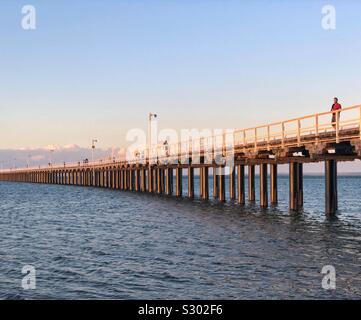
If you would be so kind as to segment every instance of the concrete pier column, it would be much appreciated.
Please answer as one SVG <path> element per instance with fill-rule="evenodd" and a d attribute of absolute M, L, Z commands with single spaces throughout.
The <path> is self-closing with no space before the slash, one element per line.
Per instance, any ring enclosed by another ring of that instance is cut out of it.
<path fill-rule="evenodd" d="M 126 190 L 132 191 L 133 189 L 134 173 L 132 168 L 130 167 L 128 167 L 127 170 L 126 188 Z"/>
<path fill-rule="evenodd" d="M 102 169 L 101 172 L 101 178 L 102 176 L 101 183 L 101 187 L 104 188 L 106 187 L 107 181 L 107 173 L 106 169 Z"/>
<path fill-rule="evenodd" d="M 299 179 L 299 172 L 300 174 L 299 168 L 299 164 L 296 162 L 294 162 L 289 164 L 289 203 L 290 209 L 295 211 L 299 210 L 300 206 L 299 205 L 299 195 L 300 191 L 299 186 L 300 188 Z"/>
<path fill-rule="evenodd" d="M 203 199 L 208 200 L 209 198 L 209 171 L 208 167 L 204 167 L 202 173 L 202 195 Z"/>
<path fill-rule="evenodd" d="M 147 171 L 143 166 L 141 174 L 141 191 L 144 192 L 146 191 L 147 187 Z"/>
<path fill-rule="evenodd" d="M 121 170 L 121 190 L 125 191 L 123 190 L 125 190 L 126 178 L 126 172 L 125 168 L 122 167 Z"/>
<path fill-rule="evenodd" d="M 338 210 L 339 209 L 338 204 L 338 189 L 337 176 L 338 172 L 337 167 L 337 161 L 335 161 L 335 167 L 336 177 L 335 181 L 336 189 L 336 210 Z"/>
<path fill-rule="evenodd" d="M 116 179 L 115 175 L 116 171 L 115 168 L 112 168 L 110 171 L 110 183 L 109 188 L 115 189 Z"/>
<path fill-rule="evenodd" d="M 153 170 L 153 192 L 156 193 L 158 189 L 157 190 L 158 182 L 158 170 L 156 166 Z"/>
<path fill-rule="evenodd" d="M 272 205 L 276 205 L 278 202 L 278 188 L 277 183 L 278 173 L 278 169 L 277 164 L 271 164 L 270 167 L 270 197 L 271 203 Z"/>
<path fill-rule="evenodd" d="M 167 168 L 166 170 L 165 168 L 166 174 L 166 179 L 165 186 L 166 190 L 165 191 L 167 195 L 172 195 L 173 187 L 173 169 L 169 168 Z"/>
<path fill-rule="evenodd" d="M 218 198 L 218 169 L 217 167 L 213 167 L 213 198 L 216 199 Z"/>
<path fill-rule="evenodd" d="M 156 170 L 157 172 L 157 179 L 156 177 L 157 183 L 157 193 L 160 194 L 162 193 L 161 178 L 161 170 L 158 166 Z"/>
<path fill-rule="evenodd" d="M 242 205 L 245 204 L 245 190 L 244 175 L 245 177 L 244 169 L 244 165 L 238 165 L 236 166 L 237 172 L 237 202 Z"/>
<path fill-rule="evenodd" d="M 130 168 L 130 172 L 129 185 L 129 189 L 130 191 L 134 191 L 136 190 L 137 178 L 136 169 Z"/>
<path fill-rule="evenodd" d="M 115 173 L 115 177 L 116 181 L 115 186 L 116 189 L 120 189 L 120 169 L 121 168 L 117 167 Z"/>
<path fill-rule="evenodd" d="M 107 187 L 107 183 L 108 177 L 107 169 L 105 169 L 107 168 L 103 169 L 102 174 L 103 178 L 103 182 L 102 187 L 105 188 Z"/>
<path fill-rule="evenodd" d="M 104 179 L 105 183 L 104 186 L 105 188 L 109 188 L 110 187 L 111 179 L 111 170 L 107 168 L 105 170 L 105 181 Z"/>
<path fill-rule="evenodd" d="M 235 166 L 230 166 L 232 167 L 229 167 L 230 172 L 229 173 L 229 179 L 230 187 L 229 191 L 230 199 L 233 200 L 235 199 L 235 188 L 236 170 Z"/>
<path fill-rule="evenodd" d="M 102 172 L 103 180 L 103 182 L 102 187 L 105 188 L 107 187 L 108 181 L 108 172 L 107 168 L 104 168 Z"/>
<path fill-rule="evenodd" d="M 170 194 L 172 195 L 174 191 L 173 182 L 174 172 L 172 167 L 170 170 L 169 168 L 169 173 L 170 179 L 169 184 Z"/>
<path fill-rule="evenodd" d="M 268 176 L 268 165 L 266 164 L 261 164 L 260 167 L 260 205 L 263 209 L 264 208 L 268 207 Z"/>
<path fill-rule="evenodd" d="M 298 204 L 299 208 L 302 208 L 303 206 L 303 165 L 304 164 L 300 163 L 298 165 Z"/>
<path fill-rule="evenodd" d="M 124 190 L 124 170 L 122 167 L 120 170 L 120 189 L 123 190 Z"/>
<path fill-rule="evenodd" d="M 140 191 L 140 171 L 137 167 L 134 171 L 134 187 L 135 191 Z"/>
<path fill-rule="evenodd" d="M 338 203 L 337 180 L 337 161 L 335 160 L 326 160 L 325 163 L 325 204 L 326 214 L 329 215 L 334 215 L 337 211 L 338 207 Z"/>
<path fill-rule="evenodd" d="M 147 191 L 149 192 L 153 192 L 153 171 L 152 166 L 151 168 L 148 164 L 147 171 Z"/>
<path fill-rule="evenodd" d="M 160 177 L 161 193 L 164 194 L 165 192 L 165 170 L 166 169 L 162 168 L 160 170 Z"/>
<path fill-rule="evenodd" d="M 188 168 L 188 197 L 190 198 L 194 198 L 194 168 L 190 166 Z"/>
<path fill-rule="evenodd" d="M 200 194 L 200 198 L 203 199 L 203 167 L 200 167 L 199 170 L 199 180 Z"/>
<path fill-rule="evenodd" d="M 222 167 L 220 169 L 219 167 L 218 184 L 218 198 L 220 202 L 224 202 L 225 200 L 225 169 L 226 168 Z"/>
<path fill-rule="evenodd" d="M 176 168 L 176 195 L 177 197 L 181 197 L 182 196 L 183 180 L 182 178 L 183 172 L 182 168 L 178 168 L 180 167 Z"/>
<path fill-rule="evenodd" d="M 169 178 L 170 180 L 169 174 L 169 170 L 167 167 L 165 170 L 165 194 L 168 195 L 170 194 L 169 185 L 170 185 Z"/>
<path fill-rule="evenodd" d="M 112 187 L 113 189 L 117 189 L 117 168 L 115 167 L 113 167 L 112 172 L 113 170 L 112 181 Z"/>
<path fill-rule="evenodd" d="M 129 167 L 125 167 L 124 172 L 124 190 L 129 190 L 130 173 L 130 169 Z"/>
<path fill-rule="evenodd" d="M 248 199 L 250 202 L 254 202 L 255 200 L 255 166 L 253 165 L 249 165 L 248 168 Z"/>

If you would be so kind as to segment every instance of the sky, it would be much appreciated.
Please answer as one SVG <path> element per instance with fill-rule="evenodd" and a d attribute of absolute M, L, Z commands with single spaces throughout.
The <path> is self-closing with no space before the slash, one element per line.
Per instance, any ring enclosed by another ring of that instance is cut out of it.
<path fill-rule="evenodd" d="M 97 147 L 106 150 L 124 147 L 127 132 L 134 128 L 146 129 L 148 111 L 158 113 L 159 128 L 243 128 L 329 110 L 334 96 L 338 96 L 343 106 L 360 105 L 361 35 L 361 0 L 330 1 L 222 0 L 95 0 L 89 1 L 51 0 L 2 0 L 0 6 L 0 137 L 0 153 L 7 164 L 13 156 L 12 152 L 49 149 L 48 145 L 62 149 L 71 146 L 83 150 L 90 147 L 93 137 L 99 140 Z M 21 9 L 27 3 L 36 8 L 36 30 L 23 30 L 21 26 L 22 15 Z M 336 30 L 326 30 L 322 26 L 322 7 L 329 4 L 336 8 Z M 350 170 L 356 170 L 361 164 L 353 164 Z M 89 155 L 79 154 L 83 158 Z"/>

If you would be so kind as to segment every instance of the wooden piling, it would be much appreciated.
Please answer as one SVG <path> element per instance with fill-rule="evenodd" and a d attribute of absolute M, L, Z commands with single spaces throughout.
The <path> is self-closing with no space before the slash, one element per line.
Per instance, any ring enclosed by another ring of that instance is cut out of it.
<path fill-rule="evenodd" d="M 255 166 L 253 165 L 249 165 L 248 168 L 248 198 L 249 202 L 254 202 L 255 200 Z"/>
<path fill-rule="evenodd" d="M 245 204 L 245 185 L 244 180 L 245 174 L 244 169 L 244 165 L 238 165 L 236 166 L 237 170 L 237 202 L 242 205 Z"/>
<path fill-rule="evenodd" d="M 301 208 L 300 203 L 300 185 L 301 187 L 300 178 L 300 173 L 299 164 L 296 162 L 291 162 L 289 165 L 289 204 L 290 210 L 297 211 Z"/>
<path fill-rule="evenodd" d="M 264 208 L 268 207 L 268 180 L 268 172 L 267 168 L 268 168 L 267 164 L 261 164 L 260 167 L 260 205 L 263 209 Z"/>
<path fill-rule="evenodd" d="M 277 187 L 278 171 L 277 164 L 271 164 L 270 167 L 270 197 L 271 203 L 272 205 L 276 205 L 278 202 L 278 185 Z"/>
<path fill-rule="evenodd" d="M 222 168 L 219 168 L 218 183 L 218 192 L 219 190 L 218 198 L 220 202 L 225 202 L 225 171 L 224 173 L 225 168 L 224 167 L 220 167 Z"/>
<path fill-rule="evenodd" d="M 178 167 L 177 169 L 176 167 L 176 195 L 177 197 L 181 197 L 183 192 L 182 191 L 183 184 L 182 181 L 182 170 L 183 172 L 182 168 Z"/>
<path fill-rule="evenodd" d="M 188 197 L 190 198 L 194 198 L 194 168 L 189 165 L 188 170 Z"/>
<path fill-rule="evenodd" d="M 235 198 L 235 175 L 236 171 L 234 166 L 230 166 L 229 169 L 229 184 L 230 182 L 229 194 L 230 200 L 234 200 Z"/>
<path fill-rule="evenodd" d="M 337 211 L 338 207 L 337 177 L 337 161 L 335 160 L 326 160 L 325 163 L 325 204 L 326 210 L 325 210 L 327 215 L 335 215 Z"/>

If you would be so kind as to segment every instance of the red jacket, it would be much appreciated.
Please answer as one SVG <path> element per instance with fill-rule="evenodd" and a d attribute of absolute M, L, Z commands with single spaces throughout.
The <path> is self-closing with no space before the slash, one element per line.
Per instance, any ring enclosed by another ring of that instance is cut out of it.
<path fill-rule="evenodd" d="M 340 110 L 342 108 L 340 104 L 338 103 L 334 103 L 332 106 L 331 110 L 333 111 L 336 110 Z"/>

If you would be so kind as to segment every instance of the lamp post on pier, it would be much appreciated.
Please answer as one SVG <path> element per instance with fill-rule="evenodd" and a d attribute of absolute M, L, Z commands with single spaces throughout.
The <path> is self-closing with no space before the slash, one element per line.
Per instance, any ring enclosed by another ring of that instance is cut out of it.
<path fill-rule="evenodd" d="M 152 176 L 151 167 L 151 163 L 150 156 L 151 158 L 152 139 L 152 133 L 151 126 L 153 117 L 154 119 L 157 118 L 157 114 L 152 113 L 150 112 L 148 116 L 148 150 L 147 154 L 148 160 L 148 191 L 150 191 L 152 187 L 151 188 L 152 179 L 151 174 Z"/>
<path fill-rule="evenodd" d="M 95 170 L 93 162 L 94 162 L 94 157 L 95 143 L 99 142 L 98 141 L 97 139 L 92 139 L 92 147 L 91 145 L 92 153 L 92 173 L 93 179 L 92 184 L 95 185 Z"/>

